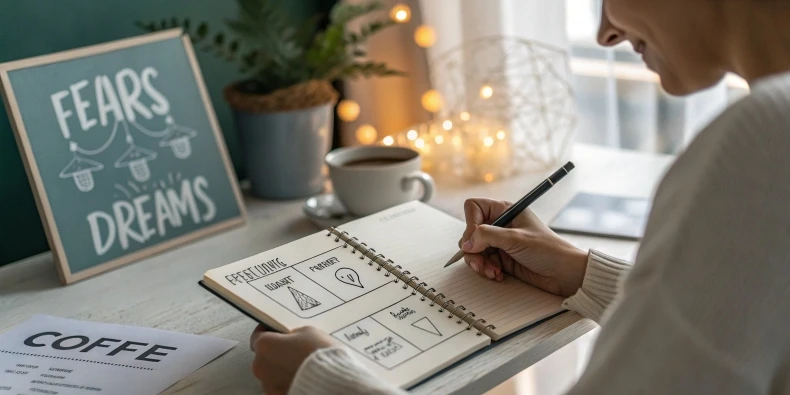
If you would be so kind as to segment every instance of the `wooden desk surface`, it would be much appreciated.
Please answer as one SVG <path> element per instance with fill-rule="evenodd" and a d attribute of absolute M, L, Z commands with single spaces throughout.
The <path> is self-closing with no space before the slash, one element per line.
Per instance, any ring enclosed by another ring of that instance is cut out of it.
<path fill-rule="evenodd" d="M 240 341 L 236 347 L 168 389 L 165 394 L 261 394 L 260 387 L 250 371 L 252 356 L 247 342 L 255 323 L 196 285 L 205 271 L 289 242 L 320 230 L 301 213 L 302 201 L 270 202 L 247 198 L 250 220 L 247 225 L 65 287 L 60 285 L 50 254 L 43 254 L 0 268 L 0 331 L 4 331 L 36 313 L 79 319 L 158 328 L 181 332 L 214 336 Z M 487 391 L 591 330 L 596 325 L 573 312 L 565 312 L 528 330 L 521 332 L 433 377 L 411 391 L 418 394 L 450 393 L 479 394 Z M 649 197 L 673 157 L 577 145 L 571 157 L 577 169 L 531 207 L 542 220 L 548 221 L 578 192 L 600 192 L 624 196 Z M 431 205 L 463 219 L 463 201 L 469 197 L 487 197 L 506 200 L 516 200 L 554 170 L 548 170 L 543 174 L 523 175 L 498 182 L 468 186 L 455 186 L 441 183 Z M 568 240 L 583 248 L 595 248 L 615 256 L 632 259 L 638 245 L 633 242 L 578 236 L 567 236 Z"/>

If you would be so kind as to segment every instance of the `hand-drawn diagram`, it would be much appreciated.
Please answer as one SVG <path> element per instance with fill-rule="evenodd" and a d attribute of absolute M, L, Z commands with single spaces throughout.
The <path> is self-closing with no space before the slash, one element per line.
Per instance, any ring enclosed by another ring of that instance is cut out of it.
<path fill-rule="evenodd" d="M 439 336 L 443 336 L 440 332 L 436 327 L 430 320 L 428 317 L 424 317 L 412 323 L 411 325 L 417 328 L 427 332 Z"/>
<path fill-rule="evenodd" d="M 129 147 L 115 163 L 116 168 L 128 167 L 134 180 L 138 182 L 144 182 L 149 180 L 151 176 L 149 162 L 157 158 L 158 153 L 135 145 L 133 138 L 126 120 L 118 119 L 115 123 L 112 131 L 107 141 L 98 148 L 90 150 L 82 148 L 75 142 L 69 140 L 69 149 L 74 153 L 74 157 L 60 173 L 60 178 L 73 178 L 79 191 L 86 192 L 93 190 L 95 186 L 92 172 L 104 169 L 104 165 L 98 161 L 87 158 L 81 155 L 92 156 L 101 154 L 111 146 L 119 132 L 119 125 L 123 126 L 125 140 Z M 176 158 L 183 159 L 189 158 L 193 150 L 190 140 L 198 134 L 195 130 L 175 124 L 172 116 L 168 115 L 165 119 L 166 129 L 159 131 L 151 131 L 133 121 L 128 121 L 141 133 L 148 137 L 161 139 L 159 146 L 171 148 Z"/>
<path fill-rule="evenodd" d="M 364 348 L 364 352 L 375 361 L 379 361 L 383 358 L 388 358 L 404 348 L 402 344 L 394 339 L 393 336 L 386 336 L 386 337 Z"/>
<path fill-rule="evenodd" d="M 188 158 L 192 153 L 190 139 L 195 137 L 197 133 L 195 130 L 175 124 L 172 117 L 168 116 L 166 119 L 168 135 L 159 143 L 161 147 L 170 146 L 176 158 L 181 159 Z"/>
<path fill-rule="evenodd" d="M 287 287 L 291 293 L 296 302 L 299 306 L 302 311 L 307 310 L 315 307 L 320 305 L 321 303 L 309 296 L 291 287 Z"/>
<path fill-rule="evenodd" d="M 71 162 L 61 171 L 60 178 L 67 178 L 72 177 L 78 189 L 83 192 L 91 191 L 95 187 L 92 171 L 99 171 L 103 169 L 103 165 L 101 163 L 76 155 L 77 148 L 76 144 L 72 143 L 70 145 L 71 151 L 75 154 Z"/>
<path fill-rule="evenodd" d="M 362 285 L 357 272 L 350 268 L 345 267 L 338 269 L 335 273 L 335 277 L 340 281 L 346 284 L 354 286 L 361 288 L 365 287 Z"/>

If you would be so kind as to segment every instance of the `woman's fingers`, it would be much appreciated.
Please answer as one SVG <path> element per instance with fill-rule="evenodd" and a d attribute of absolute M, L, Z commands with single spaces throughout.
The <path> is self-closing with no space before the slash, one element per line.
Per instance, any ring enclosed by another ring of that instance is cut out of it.
<path fill-rule="evenodd" d="M 502 281 L 504 277 L 501 264 L 497 260 L 491 259 L 493 257 L 480 254 L 465 254 L 464 259 L 468 266 L 480 276 L 491 280 Z"/>
<path fill-rule="evenodd" d="M 261 324 L 258 324 L 251 334 L 250 337 L 250 347 L 251 351 L 255 352 L 255 346 L 258 340 L 262 334 L 269 332 L 267 328 Z"/>
<path fill-rule="evenodd" d="M 467 241 L 461 247 L 464 252 L 469 253 L 480 253 L 490 248 L 495 248 L 510 253 L 524 241 L 520 239 L 520 234 L 518 230 L 514 229 L 497 227 L 489 225 L 480 225 L 475 230 Z"/>
<path fill-rule="evenodd" d="M 508 202 L 482 198 L 475 198 L 473 199 L 467 199 L 464 203 L 464 209 L 466 228 L 459 242 L 459 248 L 467 241 L 478 226 L 484 224 L 490 224 L 506 210 L 512 203 Z"/>

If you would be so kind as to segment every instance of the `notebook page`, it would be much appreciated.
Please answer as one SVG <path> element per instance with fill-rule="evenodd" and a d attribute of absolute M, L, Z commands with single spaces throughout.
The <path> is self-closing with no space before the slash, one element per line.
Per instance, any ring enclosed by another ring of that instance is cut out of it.
<path fill-rule="evenodd" d="M 486 323 L 495 325 L 496 340 L 533 323 L 563 310 L 561 306 L 563 298 L 540 290 L 510 276 L 505 276 L 504 282 L 495 282 L 481 277 L 461 261 L 447 268 L 442 268 L 447 260 L 458 251 L 458 243 L 466 225 L 460 220 L 422 203 L 414 201 L 339 227 L 393 261 L 419 278 L 418 282 L 424 282 L 455 302 L 455 306 L 464 306 L 467 312 L 473 312 L 476 318 L 486 319 Z"/>
<path fill-rule="evenodd" d="M 204 281 L 209 287 L 252 315 L 283 332 L 309 325 L 319 328 L 350 348 L 376 375 L 398 386 L 407 387 L 417 383 L 454 362 L 486 346 L 491 340 L 485 336 L 477 336 L 477 330 L 466 330 L 466 326 L 428 306 L 428 302 L 420 300 L 421 294 L 412 295 L 413 288 L 403 289 L 403 282 L 394 283 L 395 276 L 385 276 L 386 271 L 379 271 L 358 253 L 326 232 L 322 231 L 288 244 L 212 270 L 205 274 Z"/>

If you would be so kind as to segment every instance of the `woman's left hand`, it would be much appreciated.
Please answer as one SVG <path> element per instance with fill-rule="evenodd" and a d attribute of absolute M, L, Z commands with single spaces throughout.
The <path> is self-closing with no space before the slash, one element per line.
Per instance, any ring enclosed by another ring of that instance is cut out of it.
<path fill-rule="evenodd" d="M 304 361 L 316 350 L 337 345 L 335 341 L 326 334 L 313 327 L 307 327 L 299 328 L 288 334 L 282 334 L 268 331 L 260 324 L 253 332 L 250 339 L 250 346 L 255 355 L 252 367 L 254 376 L 261 382 L 264 392 L 268 395 L 287 394 L 297 372 Z"/>

